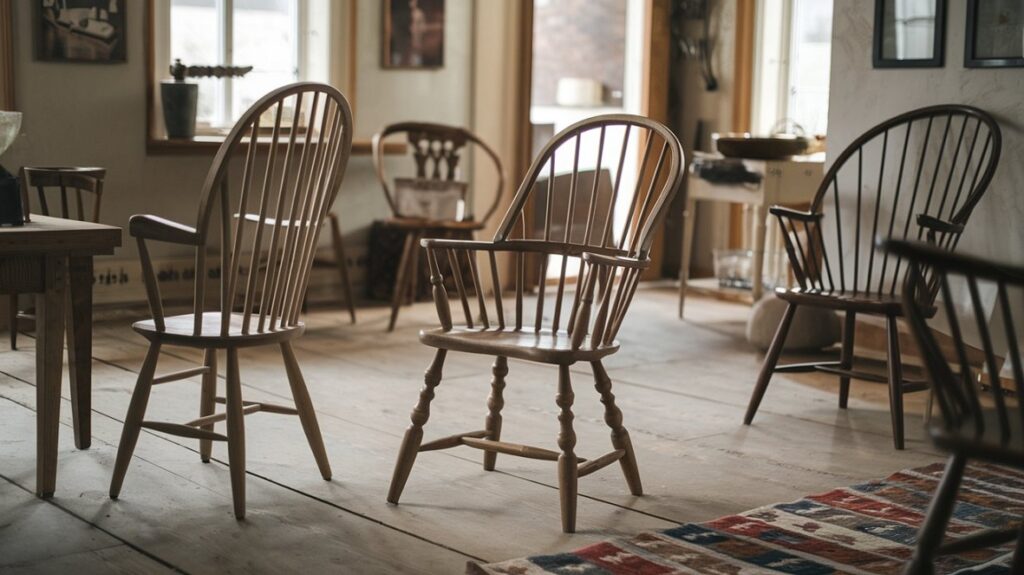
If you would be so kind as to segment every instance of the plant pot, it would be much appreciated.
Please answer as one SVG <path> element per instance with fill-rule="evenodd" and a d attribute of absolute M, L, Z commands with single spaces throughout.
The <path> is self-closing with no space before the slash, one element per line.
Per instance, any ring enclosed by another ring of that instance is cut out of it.
<path fill-rule="evenodd" d="M 168 139 L 192 139 L 195 135 L 198 93 L 198 84 L 189 82 L 169 81 L 162 81 L 161 86 L 161 97 L 166 131 Z"/>

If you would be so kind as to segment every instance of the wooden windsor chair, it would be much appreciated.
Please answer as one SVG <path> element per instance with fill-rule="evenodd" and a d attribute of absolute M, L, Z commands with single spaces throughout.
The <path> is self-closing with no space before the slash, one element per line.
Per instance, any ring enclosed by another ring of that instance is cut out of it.
<path fill-rule="evenodd" d="M 900 292 L 907 268 L 900 259 L 874 251 L 874 237 L 924 239 L 953 251 L 973 210 L 986 191 L 997 166 L 1001 149 L 1001 130 L 993 118 L 981 109 L 959 105 L 940 105 L 910 111 L 883 122 L 861 135 L 837 157 L 822 181 L 809 212 L 804 212 L 776 206 L 769 210 L 778 220 L 798 288 L 777 290 L 777 296 L 789 303 L 766 355 L 743 422 L 750 425 L 774 373 L 820 371 L 840 376 L 839 408 L 847 407 L 851 379 L 888 383 L 894 447 L 904 448 L 903 394 L 928 389 L 925 381 L 907 380 L 902 375 L 897 318 L 902 315 Z M 840 360 L 777 366 L 794 314 L 801 305 L 845 312 Z M 858 313 L 885 317 L 887 338 L 887 375 L 853 369 L 855 324 Z"/>
<path fill-rule="evenodd" d="M 907 284 L 902 299 L 905 316 L 920 350 L 929 382 L 943 417 L 930 425 L 930 435 L 935 445 L 951 454 L 944 474 L 932 499 L 926 519 L 919 532 L 916 550 L 906 572 L 912 575 L 933 574 L 942 556 L 987 547 L 995 547 L 1016 540 L 1016 551 L 1010 573 L 1024 573 L 1024 518 L 1018 516 L 1015 523 L 943 541 L 945 530 L 955 508 L 957 495 L 968 460 L 982 461 L 1024 469 L 1024 403 L 1019 402 L 1019 394 L 1024 388 L 1024 369 L 1021 362 L 1020 336 L 1011 307 L 1011 296 L 1016 302 L 1024 285 L 1024 267 L 1004 265 L 974 257 L 957 254 L 921 242 L 892 241 L 885 243 L 886 252 L 905 259 L 908 264 Z M 941 293 L 941 302 L 947 326 L 941 330 L 950 333 L 951 346 L 941 346 L 927 320 L 931 317 L 936 293 Z M 1003 378 L 1011 379 L 1018 398 L 1016 407 L 1007 402 Z M 995 294 L 995 302 L 990 304 L 983 301 L 982 292 Z M 980 355 L 980 363 L 971 360 Z"/>
<path fill-rule="evenodd" d="M 305 331 L 299 315 L 321 226 L 336 197 L 351 152 L 352 118 L 347 99 L 332 86 L 305 82 L 282 87 L 261 98 L 242 116 L 220 147 L 203 186 L 196 228 L 152 216 L 138 214 L 130 219 L 130 231 L 138 243 L 152 319 L 135 323 L 132 328 L 150 342 L 126 417 L 110 489 L 111 498 L 117 498 L 135 446 L 142 428 L 200 440 L 201 460 L 209 462 L 212 441 L 227 441 L 235 516 L 240 519 L 245 515 L 245 441 L 243 416 L 258 412 L 298 415 L 323 479 L 330 480 L 331 471 L 311 400 L 290 342 Z M 195 270 L 207 270 L 207 250 L 211 240 L 219 237 L 221 248 L 218 302 L 211 306 L 206 303 L 208 273 L 196 273 L 193 312 L 165 318 L 157 281 L 147 247 L 148 239 L 195 247 Z M 239 347 L 278 345 L 281 350 L 296 407 L 242 400 L 238 356 Z M 143 420 L 152 386 L 202 375 L 199 418 L 183 424 Z M 203 366 L 156 377 L 155 372 L 162 345 L 177 345 L 205 349 Z M 226 396 L 216 397 L 218 349 L 226 350 Z M 232 158 L 243 164 L 241 178 L 233 187 L 227 179 Z M 227 434 L 214 432 L 215 423 L 227 420 Z M 226 412 L 213 413 L 217 402 L 226 404 Z M 221 212 L 219 221 L 213 218 L 214 210 Z"/>
<path fill-rule="evenodd" d="M 21 171 L 21 180 L 24 212 L 27 219 L 29 212 L 28 198 L 30 189 L 36 189 L 40 214 L 48 216 L 57 214 L 51 212 L 47 197 L 48 193 L 52 195 L 59 190 L 60 218 L 99 223 L 104 181 L 106 170 L 102 168 L 90 167 L 24 167 Z M 12 350 L 17 349 L 17 339 L 21 321 L 35 321 L 35 314 L 29 310 L 18 310 L 18 294 L 9 294 L 10 326 L 10 346 Z M 67 335 L 69 339 L 75 336 L 73 330 L 69 329 Z"/>
<path fill-rule="evenodd" d="M 393 216 L 384 225 L 405 231 L 404 244 L 393 287 L 391 312 L 387 331 L 393 331 L 400 308 L 404 301 L 414 298 L 419 277 L 419 241 L 425 237 L 473 239 L 475 232 L 484 228 L 497 209 L 505 184 L 502 163 L 494 150 L 477 136 L 465 128 L 434 123 L 414 122 L 402 122 L 386 126 L 373 137 L 373 160 L 376 173 Z M 467 190 L 465 214 L 462 219 L 431 220 L 402 213 L 394 191 L 389 183 L 389 175 L 385 167 L 384 145 L 387 138 L 403 134 L 409 144 L 415 167 L 415 179 L 454 182 L 458 181 L 468 143 L 477 146 L 490 161 L 497 175 L 497 183 L 493 198 L 481 217 L 476 218 L 473 189 Z"/>
<path fill-rule="evenodd" d="M 676 137 L 665 126 L 641 116 L 607 115 L 580 121 L 557 134 L 535 159 L 492 242 L 449 239 L 424 239 L 421 243 L 426 249 L 432 287 L 441 327 L 420 331 L 421 343 L 437 348 L 399 452 L 387 500 L 397 504 L 418 453 L 463 445 L 484 450 L 483 469 L 494 470 L 497 452 L 558 462 L 563 531 L 575 531 L 577 479 L 619 461 L 631 493 L 642 495 L 642 486 L 632 445 L 611 389 L 611 382 L 601 359 L 619 350 L 615 339 L 649 258 L 655 230 L 682 184 L 683 151 Z M 557 404 L 560 410 L 556 451 L 501 441 L 503 397 L 509 358 L 558 365 Z M 442 368 L 449 350 L 495 356 L 485 429 L 421 443 L 431 401 L 442 376 Z M 590 362 L 615 450 L 590 461 L 576 456 L 570 366 L 579 361 Z M 597 177 L 592 186 L 577 186 L 579 173 L 588 167 L 580 161 L 594 160 L 597 174 L 607 165 L 616 168 L 615 184 L 610 194 L 599 194 Z M 555 187 L 555 171 L 572 173 L 565 203 L 549 195 Z M 625 158 L 643 148 L 642 160 L 635 171 L 625 178 Z M 464 321 L 453 319 L 448 292 L 454 291 Z M 503 281 L 498 259 L 511 260 L 511 281 Z M 567 290 L 567 276 L 576 271 L 581 289 Z M 551 262 L 558 271 L 556 288 L 547 273 Z M 536 302 L 526 301 L 530 283 L 536 287 Z M 536 213 L 544 213 L 541 226 L 532 225 Z M 514 296 L 508 298 L 502 288 L 514 285 Z M 511 300 L 512 310 L 506 309 L 506 299 Z"/>

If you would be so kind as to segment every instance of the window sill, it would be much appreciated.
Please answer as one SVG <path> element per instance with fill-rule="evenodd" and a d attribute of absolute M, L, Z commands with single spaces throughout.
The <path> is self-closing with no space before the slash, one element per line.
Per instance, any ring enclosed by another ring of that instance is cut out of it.
<path fill-rule="evenodd" d="M 217 136 L 196 136 L 193 140 L 176 139 L 148 138 L 146 144 L 147 155 L 214 155 L 223 142 L 223 137 Z M 352 142 L 352 155 L 372 155 L 372 143 L 368 140 L 357 140 Z M 384 155 L 399 155 L 407 153 L 407 144 L 399 142 L 384 142 Z M 259 142 L 259 147 L 269 147 L 269 142 Z M 287 146 L 287 140 L 277 144 L 281 146 Z"/>

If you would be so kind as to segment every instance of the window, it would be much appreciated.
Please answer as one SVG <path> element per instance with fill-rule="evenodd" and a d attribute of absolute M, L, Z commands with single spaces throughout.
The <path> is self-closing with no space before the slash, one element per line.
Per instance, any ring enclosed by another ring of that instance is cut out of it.
<path fill-rule="evenodd" d="M 796 123 L 808 134 L 825 134 L 827 128 L 833 4 L 831 0 L 767 0 L 758 4 L 758 19 L 753 126 L 755 132 L 768 133 L 782 125 L 791 130 Z"/>
<path fill-rule="evenodd" d="M 330 27 L 334 2 L 330 0 L 155 0 L 156 15 L 154 32 L 156 81 L 166 77 L 167 67 L 177 58 L 187 65 L 253 66 L 253 70 L 240 78 L 198 78 L 197 134 L 212 135 L 225 133 L 249 106 L 272 89 L 301 80 L 330 81 L 333 69 L 330 60 Z"/>

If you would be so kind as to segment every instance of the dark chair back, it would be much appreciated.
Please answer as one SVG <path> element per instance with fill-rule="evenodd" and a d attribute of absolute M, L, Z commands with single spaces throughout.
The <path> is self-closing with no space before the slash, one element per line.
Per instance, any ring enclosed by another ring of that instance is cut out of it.
<path fill-rule="evenodd" d="M 473 133 L 462 127 L 422 122 L 401 122 L 386 126 L 373 137 L 372 145 L 374 166 L 385 197 L 395 217 L 402 217 L 385 168 L 385 141 L 392 136 L 404 133 L 415 165 L 415 179 L 453 182 L 458 180 L 468 144 L 475 145 L 485 152 L 498 176 L 494 198 L 484 212 L 478 212 L 472 188 L 466 198 L 467 212 L 472 220 L 485 225 L 497 210 L 504 188 L 504 173 L 500 159 L 494 150 Z"/>
<path fill-rule="evenodd" d="M 1013 450 L 1024 455 L 1024 404 L 1009 405 L 1003 381 L 1012 380 L 1016 393 L 1024 389 L 1024 367 L 1021 362 L 1020 338 L 1010 305 L 1010 301 L 1019 301 L 1024 282 L 1024 267 L 1005 265 L 962 254 L 955 254 L 936 246 L 921 242 L 889 241 L 884 244 L 885 252 L 906 260 L 908 269 L 907 283 L 902 294 L 905 314 L 920 349 L 934 394 L 942 414 L 936 432 L 998 449 Z M 944 351 L 927 321 L 936 290 L 939 294 L 953 349 Z M 981 366 L 972 365 L 971 357 L 979 357 Z M 982 295 L 994 295 L 994 304 L 986 304 L 991 298 Z"/>
<path fill-rule="evenodd" d="M 106 170 L 102 168 L 88 167 L 24 167 L 21 172 L 23 209 L 26 221 L 28 221 L 30 209 L 28 198 L 30 189 L 36 189 L 40 214 L 48 216 L 52 215 L 67 219 L 74 219 L 80 221 L 99 222 L 104 181 Z M 47 194 L 51 196 L 59 191 L 59 212 L 55 209 L 52 214 Z"/>
<path fill-rule="evenodd" d="M 810 210 L 818 216 L 800 219 L 777 217 L 784 231 L 797 278 L 802 288 L 830 292 L 893 295 L 902 287 L 906 269 L 899 257 L 874 251 L 875 238 L 925 239 L 950 250 L 955 249 L 965 224 L 990 183 L 1001 153 L 1001 130 L 993 118 L 981 109 L 960 105 L 941 105 L 918 109 L 896 116 L 866 131 L 838 155 L 823 179 Z"/>

